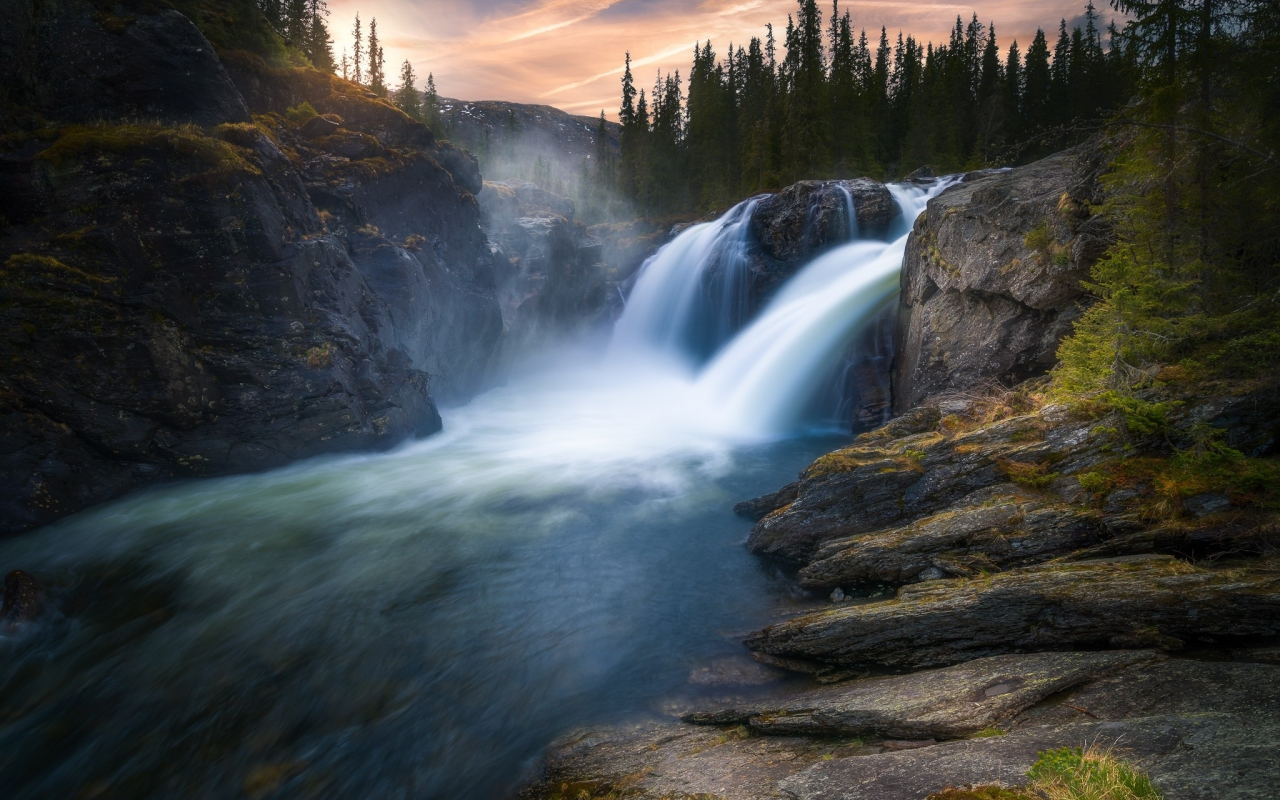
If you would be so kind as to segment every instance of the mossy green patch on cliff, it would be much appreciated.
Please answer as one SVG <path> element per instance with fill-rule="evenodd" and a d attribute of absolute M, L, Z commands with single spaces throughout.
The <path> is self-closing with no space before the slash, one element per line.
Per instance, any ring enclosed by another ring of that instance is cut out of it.
<path fill-rule="evenodd" d="M 153 155 L 164 155 L 194 162 L 205 166 L 210 173 L 260 175 L 260 170 L 247 159 L 243 150 L 228 142 L 207 134 L 203 129 L 193 125 L 167 126 L 142 123 L 134 124 L 74 126 L 64 129 L 56 141 L 38 155 L 39 159 L 61 169 L 74 162 L 105 156 L 134 159 L 135 164 Z"/>

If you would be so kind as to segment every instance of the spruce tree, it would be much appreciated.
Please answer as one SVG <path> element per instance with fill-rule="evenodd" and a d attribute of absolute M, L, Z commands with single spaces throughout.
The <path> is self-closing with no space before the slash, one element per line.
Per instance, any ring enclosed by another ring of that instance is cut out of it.
<path fill-rule="evenodd" d="M 353 30 L 353 46 L 352 73 L 351 80 L 357 84 L 363 84 L 363 69 L 362 65 L 363 61 L 364 47 L 361 23 L 358 11 L 355 16 L 355 20 Z"/>
<path fill-rule="evenodd" d="M 421 99 L 416 88 L 416 76 L 410 61 L 406 59 L 402 65 L 400 77 L 400 85 L 395 92 L 393 100 L 396 105 L 410 117 L 420 120 L 422 115 Z"/>
<path fill-rule="evenodd" d="M 422 120 L 435 132 L 439 134 L 442 130 L 442 123 L 440 113 L 440 105 L 438 92 L 434 80 L 433 73 L 429 73 L 423 95 L 422 114 Z M 486 129 L 486 137 L 489 130 Z"/>
<path fill-rule="evenodd" d="M 370 90 L 379 95 L 385 97 L 387 93 L 384 68 L 385 63 L 383 50 L 379 43 L 377 32 L 377 20 L 374 18 L 370 20 L 367 52 L 368 58 L 368 67 L 367 76 Z"/>
<path fill-rule="evenodd" d="M 1025 60 L 1023 101 L 1022 99 L 1024 130 L 1029 134 L 1038 134 L 1046 129 L 1051 124 L 1049 107 L 1051 79 L 1049 50 L 1043 29 L 1038 29 L 1036 35 L 1027 51 Z"/>

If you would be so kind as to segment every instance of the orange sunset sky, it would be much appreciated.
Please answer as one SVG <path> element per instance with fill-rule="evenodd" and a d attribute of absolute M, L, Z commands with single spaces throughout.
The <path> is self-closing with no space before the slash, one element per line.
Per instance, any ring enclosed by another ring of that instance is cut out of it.
<path fill-rule="evenodd" d="M 796 0 L 418 0 L 328 0 L 336 58 L 351 47 L 351 28 L 357 11 L 365 22 L 376 16 L 387 62 L 388 83 L 397 81 L 402 60 L 410 59 L 423 84 L 430 71 L 442 95 L 469 100 L 504 100 L 552 105 L 573 113 L 596 115 L 603 109 L 612 120 L 616 115 L 624 52 L 630 50 L 638 85 L 651 86 L 656 70 L 688 72 L 694 42 L 710 38 L 720 56 L 730 42 L 745 44 L 751 36 L 764 36 L 766 23 L 773 22 L 780 45 L 788 14 L 795 11 Z M 1044 26 L 1052 44 L 1059 18 L 1070 22 L 1083 14 L 1084 2 L 994 0 L 977 5 L 911 0 L 891 2 L 844 2 L 839 7 L 850 11 L 856 28 L 866 28 L 874 47 L 881 25 L 888 27 L 891 42 L 899 29 L 924 41 L 944 41 L 958 13 L 966 20 L 976 11 L 983 23 L 994 21 L 1002 55 L 1015 37 L 1024 53 L 1037 27 Z M 1096 5 L 1105 23 L 1114 14 L 1104 0 Z M 831 3 L 824 2 L 824 17 L 830 17 Z"/>

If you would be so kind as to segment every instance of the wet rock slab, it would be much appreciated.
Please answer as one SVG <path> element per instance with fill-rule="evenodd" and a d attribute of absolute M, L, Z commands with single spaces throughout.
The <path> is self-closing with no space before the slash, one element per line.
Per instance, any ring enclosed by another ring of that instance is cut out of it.
<path fill-rule="evenodd" d="M 1048 653 L 984 658 L 947 668 L 900 676 L 871 678 L 825 687 L 771 701 L 699 711 L 685 715 L 685 721 L 703 724 L 745 724 L 754 731 L 775 735 L 868 737 L 915 740 L 960 738 L 986 729 L 1052 695 L 1126 667 L 1157 658 L 1152 652 Z"/>
<path fill-rule="evenodd" d="M 1280 637 L 1280 565 L 1275 558 L 1230 568 L 1202 569 L 1168 556 L 1150 555 L 1030 567 L 981 579 L 931 581 L 902 588 L 894 601 L 839 607 L 773 625 L 747 638 L 749 648 L 773 655 L 849 665 L 915 669 L 937 667 L 986 656 L 1019 651 L 1151 647 L 1178 649 L 1187 642 L 1212 641 L 1219 637 Z"/>

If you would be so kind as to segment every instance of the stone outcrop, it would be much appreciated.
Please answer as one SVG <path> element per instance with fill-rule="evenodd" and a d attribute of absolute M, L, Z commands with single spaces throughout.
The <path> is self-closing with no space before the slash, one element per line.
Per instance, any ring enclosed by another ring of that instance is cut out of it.
<path fill-rule="evenodd" d="M 20 24 L 6 27 L 0 45 L 27 58 L 6 102 L 15 107 L 11 125 L 41 114 L 45 125 L 9 130 L 0 159 L 0 271 L 0 315 L 9 334 L 0 346 L 5 365 L 0 384 L 0 532 L 26 529 L 156 480 L 270 468 L 303 457 L 354 449 L 378 449 L 440 429 L 435 397 L 463 397 L 479 387 L 503 331 L 492 262 L 474 194 L 481 189 L 475 161 L 390 105 L 339 79 L 313 70 L 269 68 L 245 54 L 228 54 L 225 68 L 198 30 L 178 12 L 141 9 L 119 17 L 74 2 L 39 5 L 6 3 Z M 325 131 L 288 121 L 278 113 L 305 100 L 325 115 Z M 27 67 L 58 61 L 44 73 Z"/>
<path fill-rule="evenodd" d="M 911 535 L 911 531 L 893 531 L 918 520 L 926 529 L 918 534 L 929 539 L 927 517 L 965 505 L 981 505 L 991 498 L 1018 496 L 1016 479 L 1040 484 L 1039 488 L 1057 492 L 1064 501 L 1081 493 L 1076 476 L 1104 459 L 1110 444 L 1094 420 L 1072 419 L 1063 406 L 1050 406 L 1036 413 L 1013 417 L 983 428 L 949 435 L 938 427 L 902 436 L 893 435 L 917 426 L 888 427 L 859 436 L 852 445 L 819 458 L 801 474 L 794 501 L 759 520 L 747 543 L 753 551 L 808 562 L 827 544 L 842 541 L 822 551 L 824 559 L 855 543 L 851 537 L 878 532 L 889 539 Z M 982 550 L 970 536 L 949 539 L 944 517 L 935 528 L 942 536 L 916 552 L 967 552 L 972 556 Z M 1027 521 L 1010 512 L 1000 524 L 1007 535 L 1017 536 Z M 973 532 L 981 531 L 985 517 L 974 511 Z M 992 540 L 991 558 L 1003 558 L 995 550 L 1008 546 Z M 938 419 L 937 413 L 924 411 L 916 419 Z M 1036 472 L 1037 476 L 1021 476 L 1020 469 Z M 1071 542 L 1086 534 L 1080 529 Z"/>
<path fill-rule="evenodd" d="M 550 751 L 543 776 L 520 796 L 529 800 L 626 795 L 644 800 L 672 797 L 714 797 L 729 800 L 773 800 L 780 797 L 833 800 L 919 800 L 946 787 L 979 784 L 1026 785 L 1026 772 L 1042 751 L 1088 744 L 1111 748 L 1149 773 L 1165 800 L 1251 800 L 1267 796 L 1280 778 L 1280 767 L 1270 755 L 1280 743 L 1280 667 L 1270 664 L 1162 659 L 1136 654 L 1063 653 L 986 660 L 1012 668 L 1018 658 L 1031 658 L 1038 665 L 1029 676 L 1033 682 L 1048 675 L 1080 675 L 1080 680 L 966 738 L 940 740 L 933 737 L 898 739 L 877 734 L 850 736 L 761 730 L 744 724 L 684 724 L 669 718 L 574 732 Z M 894 684 L 903 704 L 878 710 L 878 724 L 906 731 L 928 731 L 907 722 L 931 711 L 913 700 L 911 681 L 918 680 L 922 698 L 946 670 L 891 678 L 875 678 L 823 689 L 793 688 L 759 702 L 776 710 L 794 710 L 805 721 L 831 697 L 868 695 Z M 949 687 L 935 718 L 965 719 L 969 713 L 958 697 L 974 697 L 980 706 L 1018 691 L 986 695 L 1020 678 L 1016 666 L 1006 678 L 973 666 L 974 681 Z M 1116 660 L 1090 674 L 1086 664 L 1102 664 L 1108 657 Z M 769 722 L 784 725 L 787 716 L 776 716 Z M 1005 682 L 992 685 L 982 681 L 989 676 Z"/>
<path fill-rule="evenodd" d="M 900 413 L 934 394 L 967 391 L 994 381 L 1010 384 L 1047 371 L 1055 361 L 1057 346 L 1081 311 L 1086 295 L 1081 283 L 1110 242 L 1106 224 L 1089 209 L 1100 200 L 1098 155 L 1082 147 L 1012 170 L 977 173 L 935 197 L 917 221 L 907 246 L 897 320 L 893 377 L 894 409 Z"/>
<path fill-rule="evenodd" d="M 846 665 L 922 669 L 1003 653 L 1046 650 L 1153 647 L 1176 649 L 1196 643 L 1280 636 L 1280 562 L 1263 561 L 1230 568 L 1202 569 L 1167 555 L 1145 555 L 1024 568 L 978 580 L 963 579 L 928 581 L 903 587 L 893 601 L 848 605 L 787 620 L 747 637 L 748 647 L 770 654 Z"/>
<path fill-rule="evenodd" d="M 952 667 L 907 675 L 858 680 L 749 704 L 688 713 L 682 718 L 687 722 L 716 725 L 745 724 L 754 732 L 778 736 L 837 736 L 911 740 L 964 738 L 997 725 L 1046 698 L 1152 657 L 1148 652 L 1117 652 L 1113 653 L 1049 653 L 982 658 Z"/>
<path fill-rule="evenodd" d="M 866 179 L 842 181 L 799 181 L 774 194 L 761 197 L 751 220 L 751 230 L 760 247 L 760 258 L 752 264 L 753 294 L 766 298 L 815 254 L 858 236 L 864 238 L 885 238 L 899 210 L 884 184 Z M 857 227 L 850 231 L 848 207 L 852 204 Z"/>
<path fill-rule="evenodd" d="M 484 228 L 490 236 L 496 263 L 496 277 L 505 333 L 503 355 L 509 359 L 532 346 L 572 334 L 585 326 L 606 321 L 619 288 L 616 273 L 604 259 L 604 243 L 587 233 L 586 225 L 576 221 L 573 201 L 544 190 L 534 184 L 520 181 L 487 182 L 479 196 Z"/>

